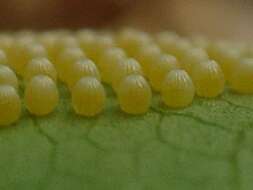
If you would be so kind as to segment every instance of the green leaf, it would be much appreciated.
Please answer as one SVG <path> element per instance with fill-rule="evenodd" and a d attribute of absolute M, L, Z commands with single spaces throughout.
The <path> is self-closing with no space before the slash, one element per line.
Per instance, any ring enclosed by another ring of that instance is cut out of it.
<path fill-rule="evenodd" d="M 175 110 L 165 108 L 160 102 L 159 96 L 155 95 L 151 109 L 147 114 L 140 116 L 130 116 L 120 111 L 115 97 L 111 90 L 107 90 L 108 94 L 106 111 L 95 118 L 83 118 L 74 114 L 70 104 L 70 97 L 66 89 L 62 85 L 60 89 L 61 97 L 60 104 L 54 113 L 47 117 L 40 118 L 32 116 L 24 110 L 21 120 L 14 126 L 1 129 L 0 134 L 0 190 L 7 190 L 89 190 L 165 190 L 169 189 L 178 190 L 252 190 L 253 186 L 253 97 L 234 94 L 227 91 L 220 97 L 216 99 L 207 99 L 195 98 L 194 103 L 185 109 Z"/>

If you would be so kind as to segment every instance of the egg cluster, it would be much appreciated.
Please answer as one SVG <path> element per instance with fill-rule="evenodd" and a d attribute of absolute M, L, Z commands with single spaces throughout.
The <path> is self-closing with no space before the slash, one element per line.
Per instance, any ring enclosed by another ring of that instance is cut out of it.
<path fill-rule="evenodd" d="M 37 32 L 25 31 L 13 33 L 0 33 L 0 125 L 8 125 L 17 121 L 21 113 L 21 103 L 23 99 L 26 109 L 32 114 L 38 116 L 48 115 L 56 109 L 59 100 L 58 83 L 66 85 L 71 95 L 71 104 L 76 114 L 89 117 L 94 116 L 102 112 L 105 106 L 106 98 L 106 91 L 103 84 L 111 86 L 115 93 L 121 110 L 130 114 L 142 114 L 148 111 L 151 104 L 152 92 L 159 93 L 164 104 L 172 108 L 182 108 L 191 104 L 195 95 L 208 98 L 216 97 L 222 93 L 226 84 L 233 90 L 239 93 L 253 93 L 253 50 L 252 45 L 239 43 L 210 41 L 203 38 L 184 38 L 172 32 L 162 32 L 154 34 L 150 34 L 133 29 L 124 29 L 116 32 L 106 31 L 97 31 L 85 29 L 77 31 L 57 30 L 58 31 Z M 24 96 L 22 100 L 19 95 L 19 80 L 24 84 Z"/>

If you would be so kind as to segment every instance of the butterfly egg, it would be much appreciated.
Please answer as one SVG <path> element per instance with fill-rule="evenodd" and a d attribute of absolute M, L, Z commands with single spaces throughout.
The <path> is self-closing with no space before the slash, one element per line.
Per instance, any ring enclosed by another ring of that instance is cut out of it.
<path fill-rule="evenodd" d="M 59 79 L 64 82 L 65 82 L 71 77 L 68 75 L 72 74 L 70 72 L 70 68 L 72 64 L 73 64 L 79 60 L 84 59 L 86 56 L 82 50 L 78 47 L 69 47 L 67 48 L 66 48 L 59 54 L 58 59 L 55 65 L 58 73 Z"/>
<path fill-rule="evenodd" d="M 39 44 L 35 43 L 25 43 L 23 44 L 17 44 L 16 48 L 15 49 L 15 53 L 10 61 L 10 65 L 16 72 L 18 74 L 22 76 L 24 73 L 25 66 L 29 63 L 28 62 L 34 58 L 45 57 L 47 57 L 47 53 L 44 47 Z"/>
<path fill-rule="evenodd" d="M 148 83 L 143 76 L 136 74 L 132 74 L 134 75 L 129 75 L 127 76 L 120 82 L 117 93 L 117 97 L 119 102 L 120 108 L 125 112 L 131 114 L 142 114 L 148 111 L 149 108 L 151 103 L 152 94 L 151 89 Z"/>
<path fill-rule="evenodd" d="M 102 53 L 97 63 L 99 70 L 101 74 L 102 81 L 110 84 L 111 83 L 113 79 L 113 75 L 112 71 L 116 64 L 117 65 L 121 63 L 125 58 L 126 60 L 126 55 L 124 51 L 120 48 L 113 47 L 106 50 Z"/>
<path fill-rule="evenodd" d="M 151 37 L 146 33 L 142 32 L 132 29 L 127 29 L 120 31 L 116 37 L 116 41 L 117 45 L 125 50 L 129 56 L 131 56 L 135 57 L 137 52 L 140 47 L 141 46 L 150 44 L 152 41 Z"/>
<path fill-rule="evenodd" d="M 26 65 L 24 73 L 24 77 L 25 81 L 29 81 L 32 78 L 37 75 L 46 75 L 48 76 L 55 81 L 57 80 L 57 72 L 53 64 L 46 58 L 34 58 Z"/>
<path fill-rule="evenodd" d="M 131 58 L 126 58 L 128 59 L 124 59 L 121 63 L 120 61 L 117 65 L 116 64 L 112 71 L 112 78 L 113 76 L 112 82 L 112 86 L 115 91 L 117 91 L 117 89 L 122 79 L 131 74 L 136 74 L 143 75 L 143 73 L 142 69 L 140 65 L 135 59 Z"/>
<path fill-rule="evenodd" d="M 77 34 L 77 37 L 76 37 L 79 44 L 81 48 L 85 53 L 88 57 L 94 57 L 95 48 L 97 40 L 97 36 L 95 32 L 89 30 L 87 31 L 82 31 Z"/>
<path fill-rule="evenodd" d="M 48 53 L 48 57 L 52 60 L 54 56 L 54 47 L 56 43 L 57 39 L 57 36 L 52 32 L 45 32 L 43 33 L 38 36 L 38 42 L 45 48 Z"/>
<path fill-rule="evenodd" d="M 17 121 L 19 118 L 21 114 L 21 101 L 19 96 L 15 88 L 9 85 L 0 85 L 0 126 L 4 126 L 9 125 Z"/>
<path fill-rule="evenodd" d="M 174 69 L 176 69 L 180 67 L 178 62 L 176 58 L 174 56 L 167 54 L 162 54 L 156 58 L 156 61 L 152 62 L 152 64 L 150 66 L 150 71 L 148 77 L 149 80 L 152 87 L 155 91 L 159 91 L 161 90 L 162 82 L 168 72 Z"/>
<path fill-rule="evenodd" d="M 77 39 L 73 36 L 69 35 L 63 36 L 65 37 L 58 37 L 54 45 L 52 52 L 52 62 L 58 64 L 59 61 L 58 58 L 60 54 L 60 53 L 64 51 L 64 49 L 69 48 L 78 48 L 79 46 Z"/>
<path fill-rule="evenodd" d="M 181 62 L 183 69 L 187 71 L 189 73 L 191 73 L 194 66 L 197 65 L 198 65 L 199 62 L 203 62 L 208 60 L 209 58 L 207 53 L 204 49 L 200 48 L 194 48 L 186 50 L 186 51 L 181 60 Z"/>
<path fill-rule="evenodd" d="M 94 45 L 90 48 L 92 48 L 92 50 L 93 51 L 89 52 L 89 57 L 95 61 L 98 61 L 101 54 L 107 49 L 111 48 L 115 46 L 114 41 L 111 35 L 97 35 L 95 39 Z"/>
<path fill-rule="evenodd" d="M 215 60 L 220 66 L 224 74 L 225 78 L 225 79 L 229 81 L 231 77 L 230 78 L 231 73 L 236 65 L 239 64 L 241 57 L 241 53 L 234 48 L 232 48 L 225 43 L 218 43 L 216 44 L 210 44 L 207 49 L 208 54 L 210 58 Z"/>
<path fill-rule="evenodd" d="M 178 69 L 174 69 L 176 70 L 173 70 L 168 73 L 167 74 L 162 83 L 161 94 L 162 99 L 165 104 L 169 107 L 174 108 L 180 108 L 185 107 L 192 103 L 194 97 L 195 91 L 195 89 L 192 81 L 189 75 L 184 70 Z"/>
<path fill-rule="evenodd" d="M 209 45 L 210 41 L 204 37 L 200 36 L 194 36 L 191 40 L 192 45 L 195 47 L 200 48 L 206 50 Z"/>
<path fill-rule="evenodd" d="M 0 34 L 0 49 L 1 49 L 6 53 L 7 57 L 11 56 L 11 52 L 12 48 L 13 45 L 15 40 L 14 39 L 11 35 L 5 34 Z"/>
<path fill-rule="evenodd" d="M 0 49 L 0 64 L 8 64 L 7 56 L 5 52 L 4 51 Z"/>
<path fill-rule="evenodd" d="M 18 80 L 16 75 L 8 66 L 4 65 L 1 65 L 0 63 L 0 85 L 9 85 L 15 88 L 16 89 L 18 89 Z"/>
<path fill-rule="evenodd" d="M 201 97 L 205 97 L 209 98 L 218 96 L 219 95 L 223 92 L 225 83 L 224 75 L 220 67 L 216 62 L 212 60 L 207 60 L 209 61 L 201 62 L 197 65 L 199 66 L 194 67 L 194 68 L 191 74 L 192 79 L 195 86 L 196 92 L 197 95 Z"/>
<path fill-rule="evenodd" d="M 253 58 L 245 58 L 241 60 L 240 59 L 240 63 L 236 65 L 231 73 L 231 76 L 229 82 L 228 80 L 230 88 L 239 93 L 248 94 L 252 94 L 253 92 Z"/>
<path fill-rule="evenodd" d="M 94 77 L 83 77 L 76 83 L 71 92 L 72 94 L 72 105 L 74 109 L 75 112 L 79 115 L 90 117 L 99 114 L 103 110 L 105 105 L 106 95 L 103 85 Z"/>
<path fill-rule="evenodd" d="M 178 58 L 177 59 L 181 60 L 181 59 L 187 50 L 192 48 L 192 47 L 191 43 L 187 40 L 183 38 L 178 37 L 173 35 L 173 36 L 162 34 L 158 34 L 156 38 L 157 43 L 163 51 L 169 54 L 171 54 Z"/>
<path fill-rule="evenodd" d="M 58 90 L 55 82 L 49 77 L 45 75 L 38 75 L 36 76 L 35 76 L 28 82 L 26 87 L 25 90 L 24 98 L 25 102 L 27 108 L 30 113 L 35 115 L 40 116 L 46 115 L 50 113 L 54 110 L 58 103 L 59 96 L 58 94 Z"/>
<path fill-rule="evenodd" d="M 150 67 L 152 63 L 156 62 L 157 58 L 161 55 L 161 51 L 159 47 L 158 46 L 154 44 L 149 44 L 151 45 L 144 45 L 140 47 L 138 51 L 136 56 L 135 57 L 141 65 L 144 73 L 147 77 L 149 74 Z"/>
<path fill-rule="evenodd" d="M 69 75 L 67 81 L 67 83 L 70 89 L 74 86 L 77 81 L 78 81 L 83 77 L 89 77 L 87 76 L 93 77 L 100 81 L 100 74 L 96 66 L 93 61 L 92 61 L 88 59 L 83 59 L 76 62 L 75 62 L 70 66 L 69 71 Z"/>

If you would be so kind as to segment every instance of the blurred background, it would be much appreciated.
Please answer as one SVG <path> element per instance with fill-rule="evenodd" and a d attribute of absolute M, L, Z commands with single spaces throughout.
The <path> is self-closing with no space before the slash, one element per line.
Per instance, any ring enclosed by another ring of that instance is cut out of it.
<path fill-rule="evenodd" d="M 244 40 L 247 41 L 253 39 L 253 0 L 7 0 L 0 0 L 0 30 L 7 30 L 28 29 L 43 30 L 59 28 L 64 28 L 75 29 L 88 27 L 91 28 L 118 28 L 124 26 L 133 26 L 148 31 L 158 31 L 166 29 L 175 31 L 184 35 L 203 35 L 211 38 Z"/>

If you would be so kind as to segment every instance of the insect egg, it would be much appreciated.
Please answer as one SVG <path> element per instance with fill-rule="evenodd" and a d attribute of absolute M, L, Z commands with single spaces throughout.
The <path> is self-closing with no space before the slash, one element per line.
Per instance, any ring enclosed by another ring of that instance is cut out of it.
<path fill-rule="evenodd" d="M 21 101 L 19 96 L 14 87 L 13 87 L 9 85 L 0 85 L 0 126 L 10 125 L 18 120 L 21 114 Z"/>
<path fill-rule="evenodd" d="M 100 80 L 100 75 L 98 70 L 96 66 L 93 61 L 92 61 L 88 59 L 83 59 L 76 62 L 75 62 L 70 66 L 69 71 L 69 77 L 67 80 L 68 85 L 70 89 L 75 85 L 75 83 L 83 77 L 90 76 L 95 78 L 98 80 Z"/>
<path fill-rule="evenodd" d="M 71 92 L 72 92 L 72 105 L 76 113 L 83 116 L 88 116 L 88 117 L 97 115 L 98 114 L 103 110 L 105 103 L 106 96 L 105 91 L 102 84 L 95 78 L 93 77 L 83 77 L 76 83 Z"/>
<path fill-rule="evenodd" d="M 25 89 L 25 93 L 24 97 L 26 106 L 30 113 L 35 114 L 33 115 L 41 116 L 46 115 L 50 113 L 54 110 L 58 103 L 59 96 L 57 87 L 54 81 L 49 77 L 45 75 L 38 75 L 34 77 L 28 82 L 28 83 Z"/>
<path fill-rule="evenodd" d="M 64 49 L 59 55 L 57 63 L 55 65 L 58 72 L 59 77 L 61 81 L 66 82 L 69 78 L 70 73 L 70 69 L 71 65 L 78 61 L 79 60 L 83 59 L 86 57 L 84 53 L 80 48 L 76 47 L 71 47 Z"/>
<path fill-rule="evenodd" d="M 7 64 L 8 63 L 7 58 L 7 57 L 4 51 L 0 49 L 0 64 Z"/>
<path fill-rule="evenodd" d="M 179 68 L 179 65 L 176 58 L 174 56 L 166 54 L 163 54 L 158 57 L 157 57 L 156 61 L 151 64 L 150 67 L 150 71 L 148 77 L 150 81 L 150 83 L 152 87 L 155 91 L 160 91 L 161 89 L 162 82 L 167 73 L 172 70 L 175 69 Z"/>
<path fill-rule="evenodd" d="M 33 77 L 40 74 L 46 75 L 50 77 L 55 81 L 57 80 L 57 73 L 55 68 L 53 64 L 46 58 L 36 58 L 34 59 L 33 59 L 26 65 L 24 73 L 24 78 L 27 82 L 28 81 Z"/>
<path fill-rule="evenodd" d="M 166 75 L 166 76 L 162 84 L 161 94 L 163 101 L 168 107 L 177 108 L 185 107 L 189 105 L 193 100 L 195 91 L 193 83 L 190 77 L 184 70 L 176 69 L 171 71 Z"/>
<path fill-rule="evenodd" d="M 120 107 L 124 112 L 131 114 L 142 114 L 148 111 L 149 107 L 151 103 L 152 93 L 150 87 L 148 83 L 143 76 L 132 74 L 134 75 L 129 75 L 124 78 L 120 83 L 118 88 L 117 95 Z"/>
<path fill-rule="evenodd" d="M 120 31 L 116 38 L 117 45 L 125 50 L 129 56 L 131 56 L 135 57 L 136 55 L 136 53 L 140 47 L 141 46 L 151 43 L 152 41 L 149 35 L 147 34 L 146 33 L 131 29 L 127 29 Z"/>
<path fill-rule="evenodd" d="M 207 60 L 209 61 L 201 62 L 197 65 L 199 66 L 194 67 L 191 76 L 196 89 L 196 93 L 198 96 L 205 97 L 215 97 L 222 93 L 224 89 L 225 82 L 224 75 L 220 67 L 216 62 L 212 60 Z"/>
<path fill-rule="evenodd" d="M 144 45 L 140 47 L 135 58 L 136 58 L 141 65 L 144 73 L 147 77 L 149 75 L 150 65 L 155 62 L 156 62 L 157 58 L 161 55 L 161 51 L 159 47 L 158 46 L 154 44 L 149 44 L 151 45 Z"/>
<path fill-rule="evenodd" d="M 1 65 L 0 63 L 0 85 L 5 85 L 3 84 L 9 85 L 15 88 L 16 89 L 18 89 L 18 81 L 17 77 L 13 71 L 7 66 L 5 65 Z"/>
<path fill-rule="evenodd" d="M 113 79 L 112 82 L 112 86 L 114 90 L 117 90 L 118 86 L 122 79 L 128 75 L 133 74 L 138 74 L 143 75 L 143 73 L 142 69 L 140 65 L 135 59 L 131 58 L 126 58 L 128 59 L 125 59 L 114 67 L 112 71 L 112 75 Z"/>
<path fill-rule="evenodd" d="M 240 93 L 248 94 L 252 94 L 253 92 L 253 58 L 244 58 L 237 64 L 231 72 L 231 76 L 229 81 L 229 86 L 234 90 Z"/>
<path fill-rule="evenodd" d="M 181 61 L 182 65 L 183 68 L 189 73 L 191 73 L 194 66 L 198 64 L 199 62 L 203 62 L 208 60 L 209 59 L 208 55 L 204 49 L 198 48 L 191 48 L 193 49 L 188 49 L 183 56 Z"/>
<path fill-rule="evenodd" d="M 7 57 L 11 56 L 11 50 L 14 43 L 14 41 L 13 37 L 7 34 L 0 34 L 0 49 L 1 49 L 6 53 Z"/>
<path fill-rule="evenodd" d="M 102 80 L 107 83 L 111 83 L 113 74 L 112 71 L 115 66 L 116 65 L 123 61 L 126 57 L 126 55 L 124 51 L 122 49 L 118 48 L 109 48 L 109 49 L 104 51 L 100 57 L 98 63 L 98 67 L 101 74 Z"/>
<path fill-rule="evenodd" d="M 23 75 L 24 71 L 26 65 L 31 59 L 41 57 L 47 57 L 47 53 L 43 46 L 39 45 L 40 44 L 28 43 L 21 44 L 23 43 L 19 44 L 17 44 L 14 54 L 11 59 L 10 61 L 10 65 L 18 74 Z"/>

